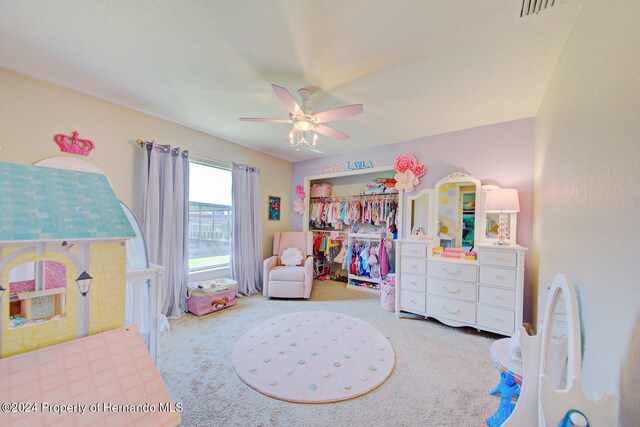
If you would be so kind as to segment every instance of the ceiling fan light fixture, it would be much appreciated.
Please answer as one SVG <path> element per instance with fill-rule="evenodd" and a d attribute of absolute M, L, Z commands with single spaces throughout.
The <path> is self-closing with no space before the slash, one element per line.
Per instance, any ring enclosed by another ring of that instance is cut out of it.
<path fill-rule="evenodd" d="M 289 113 L 289 119 L 255 118 L 243 117 L 239 119 L 246 121 L 294 124 L 289 134 L 289 146 L 299 152 L 301 145 L 305 145 L 311 149 L 315 149 L 317 145 L 318 133 L 330 138 L 340 140 L 348 139 L 349 135 L 326 125 L 325 123 L 350 117 L 363 112 L 363 104 L 347 105 L 318 113 L 306 107 L 306 101 L 310 98 L 312 91 L 305 88 L 298 90 L 299 97 L 302 101 L 302 106 L 298 103 L 288 90 L 272 83 L 272 89 L 281 102 L 287 109 Z"/>
<path fill-rule="evenodd" d="M 295 134 L 293 130 L 289 132 L 289 144 L 291 148 L 295 148 L 296 151 L 299 151 L 301 145 L 305 145 L 310 148 L 316 148 L 317 146 L 318 135 L 310 130 L 308 131 L 301 131 L 295 132 Z M 313 134 L 313 137 L 310 136 Z"/>
<path fill-rule="evenodd" d="M 294 119 L 293 122 L 294 128 L 300 131 L 308 131 L 312 130 L 315 126 L 314 122 L 311 120 L 305 117 L 301 117 L 301 118 Z"/>

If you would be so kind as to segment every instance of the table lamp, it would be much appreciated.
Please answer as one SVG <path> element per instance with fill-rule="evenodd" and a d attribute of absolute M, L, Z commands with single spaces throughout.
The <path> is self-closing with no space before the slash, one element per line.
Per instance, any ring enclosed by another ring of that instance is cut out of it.
<path fill-rule="evenodd" d="M 490 213 L 499 213 L 499 224 L 497 245 L 509 245 L 508 241 L 506 241 L 510 233 L 510 223 L 508 214 L 520 212 L 518 193 L 516 189 L 506 189 L 501 189 L 489 190 L 487 193 L 485 205 L 485 212 Z"/>

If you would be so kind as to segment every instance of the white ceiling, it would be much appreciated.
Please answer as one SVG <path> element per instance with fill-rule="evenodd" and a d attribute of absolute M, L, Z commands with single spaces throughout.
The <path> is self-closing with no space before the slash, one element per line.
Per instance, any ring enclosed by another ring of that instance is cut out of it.
<path fill-rule="evenodd" d="M 0 66 L 141 111 L 292 161 L 321 156 L 309 150 L 294 151 L 286 144 L 290 125 L 238 121 L 240 116 L 288 118 L 288 114 L 271 89 L 271 82 L 286 87 L 294 96 L 299 87 L 313 87 L 315 92 L 308 105 L 318 112 L 347 104 L 364 103 L 364 114 L 329 124 L 351 135 L 348 141 L 336 141 L 320 136 L 319 147 L 325 154 L 337 154 L 477 126 L 535 116 L 560 53 L 583 0 L 556 0 L 557 6 L 522 20 L 518 15 L 521 0 L 214 0 L 207 1 L 141 0 L 72 1 L 0 0 Z"/>

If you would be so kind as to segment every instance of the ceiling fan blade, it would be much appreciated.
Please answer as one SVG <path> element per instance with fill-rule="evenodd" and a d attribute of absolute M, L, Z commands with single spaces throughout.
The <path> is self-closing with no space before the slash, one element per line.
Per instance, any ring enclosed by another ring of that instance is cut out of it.
<path fill-rule="evenodd" d="M 299 115 L 302 111 L 299 105 L 291 94 L 284 88 L 274 84 L 272 84 L 272 88 L 275 93 L 290 113 L 294 115 Z"/>
<path fill-rule="evenodd" d="M 323 123 L 346 118 L 359 114 L 363 112 L 363 104 L 355 104 L 353 105 L 343 106 L 315 114 L 315 118 L 318 123 Z"/>
<path fill-rule="evenodd" d="M 345 140 L 349 138 L 349 135 L 345 133 L 325 125 L 317 125 L 312 129 L 316 132 L 333 139 L 341 140 Z"/>
<path fill-rule="evenodd" d="M 242 117 L 238 120 L 245 121 L 263 122 L 276 123 L 292 123 L 292 119 L 284 119 L 264 118 L 254 118 Z"/>

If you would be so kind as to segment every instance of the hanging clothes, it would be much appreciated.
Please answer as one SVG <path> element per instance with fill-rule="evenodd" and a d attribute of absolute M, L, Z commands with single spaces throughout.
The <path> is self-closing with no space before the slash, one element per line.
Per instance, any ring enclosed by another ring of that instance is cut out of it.
<path fill-rule="evenodd" d="M 379 253 L 380 274 L 383 278 L 389 274 L 390 267 L 389 262 L 388 251 L 387 253 L 386 243 L 380 244 Z"/>
<path fill-rule="evenodd" d="M 343 264 L 347 251 L 346 246 L 347 245 L 343 242 L 340 247 L 340 249 L 339 253 L 335 256 L 334 261 L 334 262 L 338 263 Z"/>

